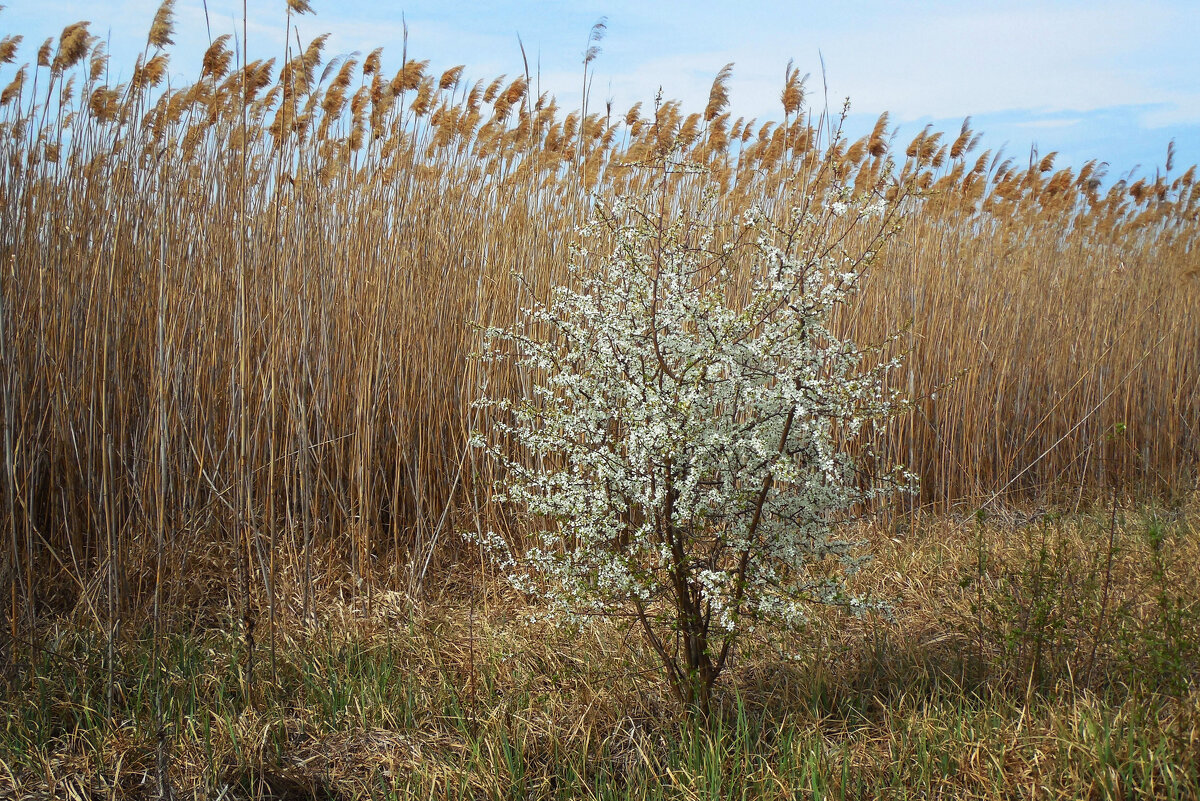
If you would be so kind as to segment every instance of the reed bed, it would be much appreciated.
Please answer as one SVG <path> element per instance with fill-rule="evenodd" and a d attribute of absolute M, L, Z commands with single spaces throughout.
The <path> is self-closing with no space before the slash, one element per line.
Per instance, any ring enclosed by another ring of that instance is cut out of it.
<path fill-rule="evenodd" d="M 458 553 L 465 518 L 489 515 L 490 468 L 466 447 L 478 392 L 524 393 L 529 378 L 477 363 L 478 325 L 510 325 L 526 297 L 563 280 L 567 247 L 596 203 L 647 190 L 653 177 L 637 167 L 669 152 L 705 168 L 729 220 L 754 203 L 769 209 L 795 200 L 796 187 L 891 185 L 898 232 L 868 277 L 858 308 L 840 323 L 861 342 L 879 342 L 898 329 L 908 358 L 895 380 L 922 400 L 879 441 L 887 459 L 911 465 L 922 479 L 921 504 L 1017 503 L 1137 493 L 1174 497 L 1194 490 L 1200 443 L 1200 287 L 1196 275 L 1200 195 L 1194 166 L 1181 173 L 1170 163 L 1152 179 L 1107 180 L 1100 165 L 1057 169 L 1052 155 L 1020 162 L 982 148 L 967 122 L 955 138 L 926 130 L 910 143 L 897 143 L 885 113 L 869 135 L 852 142 L 837 134 L 837 113 L 807 105 L 798 71 L 789 70 L 778 121 L 731 120 L 724 69 L 705 108 L 689 111 L 670 99 L 628 109 L 562 108 L 527 74 L 471 82 L 462 66 L 438 73 L 404 51 L 394 73 L 383 65 L 396 54 L 327 57 L 323 36 L 244 66 L 228 35 L 213 40 L 192 83 L 167 82 L 170 4 L 159 13 L 129 82 L 111 86 L 104 45 L 80 22 L 40 48 L 0 95 L 0 360 L 3 364 L 4 567 L 13 636 L 34 631 L 39 614 L 83 604 L 114 626 L 129 607 L 169 606 L 237 596 L 248 621 L 252 601 L 274 610 L 278 571 L 298 570 L 303 611 L 312 603 L 314 565 L 333 552 L 353 588 L 382 576 L 415 592 L 429 570 Z M 26 54 L 16 37 L 0 44 L 5 62 Z M 164 596 L 170 576 L 191 581 Z"/>

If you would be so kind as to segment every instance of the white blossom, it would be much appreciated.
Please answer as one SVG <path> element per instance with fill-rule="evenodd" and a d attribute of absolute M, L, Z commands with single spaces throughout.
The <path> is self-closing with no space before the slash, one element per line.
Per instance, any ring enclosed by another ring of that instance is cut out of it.
<path fill-rule="evenodd" d="M 486 328 L 483 359 L 510 361 L 534 388 L 527 398 L 483 397 L 476 405 L 489 412 L 490 430 L 471 439 L 504 469 L 496 498 L 538 522 L 537 533 L 519 553 L 493 533 L 478 538 L 497 558 L 516 588 L 539 595 L 560 620 L 576 620 L 585 615 L 627 614 L 643 622 L 676 685 L 684 686 L 699 671 L 719 672 L 737 635 L 751 625 L 800 626 L 812 602 L 841 603 L 861 613 L 873 605 L 847 594 L 840 575 L 857 570 L 865 557 L 858 543 L 839 537 L 839 522 L 873 499 L 910 485 L 910 475 L 900 467 L 879 474 L 854 445 L 871 424 L 897 413 L 902 401 L 884 386 L 884 374 L 898 364 L 837 336 L 829 327 L 831 314 L 851 297 L 877 245 L 849 260 L 825 246 L 808 204 L 797 204 L 781 224 L 755 205 L 729 230 L 704 222 L 701 214 L 678 214 L 662 223 L 647 199 L 622 199 L 582 229 L 569 265 L 570 284 L 556 287 L 544 303 L 534 303 L 511 329 Z M 855 220 L 879 213 L 880 200 L 839 191 L 826 201 L 832 215 Z M 750 277 L 749 292 L 738 292 L 733 277 Z M 704 649 L 699 658 L 681 656 L 690 647 Z"/>

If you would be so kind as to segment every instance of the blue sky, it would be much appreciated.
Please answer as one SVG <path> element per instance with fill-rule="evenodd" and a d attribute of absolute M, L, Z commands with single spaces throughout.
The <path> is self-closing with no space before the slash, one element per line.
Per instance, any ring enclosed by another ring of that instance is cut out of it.
<path fill-rule="evenodd" d="M 1077 166 L 1092 158 L 1110 162 L 1110 178 L 1140 167 L 1148 175 L 1165 162 L 1168 141 L 1176 140 L 1176 172 L 1200 158 L 1200 0 L 1141 0 L 1134 2 L 867 0 L 718 3 L 599 0 L 515 2 L 345 1 L 311 0 L 316 12 L 297 21 L 302 41 L 329 31 L 328 56 L 384 48 L 384 69 L 399 68 L 404 18 L 409 26 L 409 56 L 429 60 L 437 70 L 464 63 L 471 80 L 523 72 L 518 34 L 542 83 L 567 108 L 579 103 L 583 53 L 591 24 L 605 16 L 609 28 L 593 67 L 592 109 L 611 98 L 618 113 L 639 100 L 650 106 L 658 88 L 690 109 L 701 111 L 714 75 L 733 61 L 732 106 L 733 114 L 775 120 L 782 114 L 778 99 L 788 59 L 810 76 L 808 86 L 813 102 L 823 105 L 822 56 L 831 108 L 851 99 L 850 131 L 857 134 L 886 109 L 905 143 L 926 124 L 955 132 L 966 115 L 984 135 L 982 145 L 1024 160 L 1035 142 L 1041 155 L 1059 150 L 1059 165 Z M 17 62 L 31 60 L 41 41 L 77 19 L 91 20 L 93 33 L 110 39 L 115 68 L 127 75 L 159 3 L 153 0 L 82 3 L 71 0 L 8 0 L 0 16 L 0 35 L 25 35 Z M 208 22 L 202 0 L 179 0 L 171 72 L 177 76 L 194 77 L 211 28 L 212 36 L 241 29 L 241 0 L 207 0 Z M 285 0 L 248 0 L 250 57 L 282 55 Z"/>

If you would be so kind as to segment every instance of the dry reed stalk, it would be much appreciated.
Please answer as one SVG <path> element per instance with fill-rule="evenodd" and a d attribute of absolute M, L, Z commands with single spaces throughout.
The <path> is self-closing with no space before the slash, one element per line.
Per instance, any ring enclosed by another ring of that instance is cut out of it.
<path fill-rule="evenodd" d="M 1006 501 L 1106 487 L 1099 460 L 1084 458 L 1120 422 L 1135 446 L 1120 455 L 1121 484 L 1156 493 L 1192 490 L 1200 447 L 1200 378 L 1191 365 L 1200 346 L 1195 259 L 1200 201 L 1194 170 L 1105 186 L 1092 164 L 1076 173 L 1042 157 L 1022 168 L 977 150 L 978 136 L 965 124 L 952 142 L 931 131 L 896 147 L 885 116 L 859 142 L 832 141 L 820 132 L 837 121 L 806 110 L 799 72 L 788 68 L 779 125 L 727 118 L 726 71 L 718 73 L 706 107 L 690 114 L 669 99 L 650 112 L 563 114 L 528 72 L 515 82 L 464 83 L 461 67 L 436 75 L 406 52 L 392 81 L 378 80 L 387 57 L 322 62 L 323 37 L 284 52 L 278 77 L 272 62 L 247 62 L 244 27 L 236 53 L 221 36 L 212 43 L 191 86 L 154 85 L 166 53 L 148 53 L 130 85 L 110 86 L 102 50 L 86 63 L 86 31 L 38 58 L 0 98 L 0 246 L 5 415 L 5 505 L 13 631 L 39 592 L 102 609 L 115 638 L 120 611 L 166 580 L 155 571 L 160 547 L 183 564 L 173 543 L 184 531 L 220 541 L 237 572 L 246 634 L 259 607 L 278 615 L 277 573 L 299 560 L 306 610 L 314 593 L 313 551 L 335 546 L 364 581 L 381 569 L 409 577 L 412 588 L 458 546 L 447 535 L 477 513 L 502 531 L 514 525 L 488 494 L 496 467 L 463 455 L 476 391 L 528 393 L 531 376 L 476 364 L 474 323 L 509 326 L 528 299 L 561 281 L 572 229 L 591 211 L 590 192 L 604 199 L 649 188 L 629 165 L 677 143 L 724 188 L 718 213 L 731 219 L 753 203 L 776 209 L 796 199 L 795 185 L 869 187 L 889 171 L 918 192 L 897 201 L 898 244 L 873 269 L 856 310 L 838 323 L 859 342 L 876 342 L 911 319 L 911 354 L 894 380 L 923 396 L 912 418 L 879 435 L 884 459 L 911 463 L 923 478 L 921 504 L 979 503 L 1007 485 Z M 73 71 L 83 70 L 83 91 L 66 90 Z"/>

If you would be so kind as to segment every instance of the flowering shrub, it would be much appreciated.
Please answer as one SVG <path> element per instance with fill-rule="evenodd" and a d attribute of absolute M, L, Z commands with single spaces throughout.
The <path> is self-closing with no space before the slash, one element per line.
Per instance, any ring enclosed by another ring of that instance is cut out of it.
<path fill-rule="evenodd" d="M 886 211 L 876 192 L 858 198 L 844 191 L 792 209 L 778 222 L 755 210 L 733 225 L 714 224 L 712 198 L 699 211 L 670 213 L 666 189 L 661 196 L 604 208 L 585 229 L 569 263 L 571 285 L 556 287 L 546 303 L 534 303 L 519 327 L 486 330 L 486 359 L 510 359 L 532 379 L 532 395 L 521 399 L 486 397 L 477 404 L 490 410 L 491 432 L 474 440 L 507 470 L 498 498 L 539 522 L 538 532 L 519 549 L 492 532 L 481 536 L 518 589 L 541 596 L 561 620 L 595 615 L 627 617 L 636 622 L 664 665 L 673 693 L 687 709 L 706 711 L 714 683 L 747 628 L 769 625 L 793 628 L 804 622 L 806 605 L 819 601 L 861 608 L 863 602 L 847 594 L 841 579 L 864 559 L 858 544 L 839 537 L 836 525 L 865 502 L 905 486 L 911 477 L 901 469 L 875 470 L 863 436 L 873 423 L 893 415 L 902 403 L 883 384 L 884 372 L 897 364 L 832 333 L 830 315 L 848 300 L 887 230 Z M 846 251 L 849 229 L 867 232 L 857 253 Z"/>

